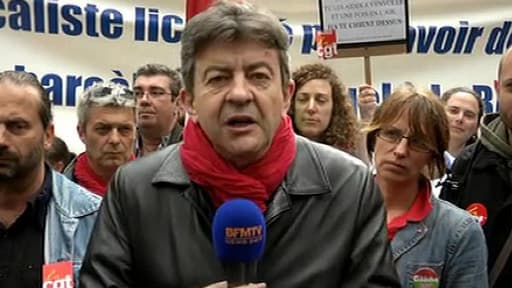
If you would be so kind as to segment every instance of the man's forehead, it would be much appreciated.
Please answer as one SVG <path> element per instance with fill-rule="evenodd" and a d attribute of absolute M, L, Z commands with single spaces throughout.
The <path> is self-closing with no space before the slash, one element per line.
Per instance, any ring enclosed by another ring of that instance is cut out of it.
<path fill-rule="evenodd" d="M 207 68 L 204 66 L 216 65 L 229 67 L 240 66 L 246 67 L 261 62 L 266 63 L 270 65 L 278 63 L 278 54 L 276 49 L 269 48 L 259 42 L 251 41 L 250 42 L 232 43 L 213 43 L 204 48 L 197 56 L 197 62 L 203 68 Z M 230 57 L 226 57 L 229 53 Z"/>
<path fill-rule="evenodd" d="M 500 73 L 499 78 L 502 80 L 508 80 L 512 79 L 512 48 L 508 49 L 506 53 L 501 60 L 500 64 L 499 62 L 500 68 Z"/>
<path fill-rule="evenodd" d="M 96 105 L 91 105 L 88 110 L 89 115 L 90 114 L 96 114 L 100 116 L 103 115 L 113 118 L 118 117 L 125 114 L 128 115 L 135 112 L 135 107 L 116 106 L 108 105 L 104 106 Z"/>
<path fill-rule="evenodd" d="M 160 74 L 157 74 L 153 75 L 142 75 L 137 77 L 134 84 L 134 88 L 138 88 L 148 86 L 155 86 L 157 87 L 161 85 L 168 85 L 172 80 L 166 75 Z"/>
<path fill-rule="evenodd" d="M 7 82 L 0 82 L 0 94 L 3 99 L 2 100 L 12 104 L 21 105 L 25 105 L 29 104 L 36 107 L 40 104 L 41 98 L 37 90 L 33 87 L 26 85 L 19 85 L 15 83 Z"/>

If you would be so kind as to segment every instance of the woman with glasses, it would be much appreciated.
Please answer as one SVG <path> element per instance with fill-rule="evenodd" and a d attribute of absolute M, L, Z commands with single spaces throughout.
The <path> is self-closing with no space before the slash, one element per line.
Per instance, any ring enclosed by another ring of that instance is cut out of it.
<path fill-rule="evenodd" d="M 403 287 L 488 287 L 486 264 L 487 252 L 484 236 L 478 221 L 468 213 L 432 195 L 432 188 L 429 179 L 435 171 L 444 171 L 445 167 L 443 152 L 448 149 L 449 135 L 448 121 L 442 102 L 429 91 L 422 91 L 405 87 L 392 93 L 377 110 L 372 121 L 367 128 L 369 152 L 374 154 L 374 165 L 376 169 L 376 181 L 382 193 L 387 211 L 387 227 L 394 261 Z"/>

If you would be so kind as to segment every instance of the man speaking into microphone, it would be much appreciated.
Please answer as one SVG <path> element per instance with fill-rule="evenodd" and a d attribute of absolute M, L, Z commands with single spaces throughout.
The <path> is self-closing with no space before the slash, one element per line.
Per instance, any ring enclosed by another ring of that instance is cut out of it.
<path fill-rule="evenodd" d="M 215 251 L 212 236 L 213 218 L 218 207 L 231 200 L 244 199 L 254 202 L 263 214 L 266 232 L 264 248 L 255 268 L 254 283 L 264 283 L 269 287 L 399 287 L 388 246 L 384 206 L 369 170 L 362 162 L 341 151 L 308 140 L 294 134 L 287 112 L 295 86 L 290 77 L 287 34 L 276 17 L 249 4 L 221 0 L 207 10 L 193 17 L 186 25 L 181 42 L 181 69 L 185 87 L 180 96 L 190 117 L 184 131 L 184 141 L 121 167 L 113 178 L 99 215 L 81 271 L 80 287 L 201 287 L 228 280 L 229 272 Z M 232 213 L 230 217 L 237 218 L 240 214 Z"/>

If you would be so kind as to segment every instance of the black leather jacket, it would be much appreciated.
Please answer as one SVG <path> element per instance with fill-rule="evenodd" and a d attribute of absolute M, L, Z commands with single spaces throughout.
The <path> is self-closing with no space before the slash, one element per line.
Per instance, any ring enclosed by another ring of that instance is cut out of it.
<path fill-rule="evenodd" d="M 267 283 L 267 287 L 351 287 L 400 287 L 392 261 L 387 238 L 385 212 L 381 198 L 368 168 L 361 162 L 345 153 L 324 145 L 318 144 L 297 136 L 297 156 L 285 179 L 272 198 L 265 214 L 267 229 L 267 238 L 264 255 L 258 266 L 258 279 Z M 80 287 L 200 287 L 225 279 L 221 263 L 216 258 L 211 241 L 211 223 L 214 211 L 207 193 L 190 181 L 182 165 L 177 144 L 128 164 L 119 169 L 104 200 L 81 271 Z"/>

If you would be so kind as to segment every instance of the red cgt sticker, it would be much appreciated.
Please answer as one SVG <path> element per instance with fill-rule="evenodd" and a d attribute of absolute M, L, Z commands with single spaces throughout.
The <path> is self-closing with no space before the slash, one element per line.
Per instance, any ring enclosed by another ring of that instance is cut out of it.
<path fill-rule="evenodd" d="M 483 204 L 479 203 L 474 203 L 469 205 L 466 209 L 470 214 L 477 218 L 481 226 L 483 226 L 486 222 L 488 218 L 488 214 L 487 209 Z"/>
<path fill-rule="evenodd" d="M 42 288 L 74 288 L 73 275 L 73 269 L 71 261 L 65 261 L 63 262 L 57 262 L 43 265 L 43 283 Z"/>

